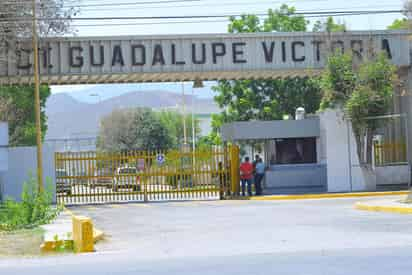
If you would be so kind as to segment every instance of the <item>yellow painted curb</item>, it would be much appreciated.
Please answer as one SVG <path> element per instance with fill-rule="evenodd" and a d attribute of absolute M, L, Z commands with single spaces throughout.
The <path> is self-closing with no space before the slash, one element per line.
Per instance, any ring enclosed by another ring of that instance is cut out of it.
<path fill-rule="evenodd" d="M 96 229 L 93 229 L 93 238 L 95 243 L 99 241 L 103 240 L 104 236 L 104 232 L 100 230 Z"/>
<path fill-rule="evenodd" d="M 47 253 L 56 252 L 56 248 L 59 247 L 65 242 L 71 243 L 71 244 L 73 248 L 73 240 L 58 240 L 56 241 L 47 241 L 43 242 L 40 246 L 40 249 L 41 253 Z M 95 243 L 104 239 L 104 232 L 98 229 L 94 228 L 93 229 L 93 242 Z M 72 217 L 76 215 L 70 210 L 64 207 L 64 211 L 69 214 L 70 214 Z"/>
<path fill-rule="evenodd" d="M 73 247 L 73 240 L 59 240 L 55 241 L 45 241 L 44 243 L 40 245 L 40 249 L 41 253 L 46 253 L 57 252 L 57 248 L 63 246 L 61 245 L 65 244 L 65 246 L 69 246 Z"/>
<path fill-rule="evenodd" d="M 102 240 L 104 237 L 104 233 L 103 231 L 96 228 L 93 228 L 93 236 L 94 242 L 96 242 Z M 74 216 L 76 215 L 70 210 L 65 207 L 64 206 L 64 210 L 73 217 Z"/>
<path fill-rule="evenodd" d="M 364 197 L 373 197 L 384 196 L 403 195 L 407 195 L 411 191 L 390 191 L 388 192 L 367 192 L 345 193 L 337 193 L 315 194 L 289 195 L 284 195 L 262 196 L 254 196 L 246 198 L 242 198 L 245 199 L 259 201 L 282 200 L 295 200 L 316 199 L 339 198 Z"/>
<path fill-rule="evenodd" d="M 395 206 L 375 205 L 370 205 L 363 203 L 358 202 L 358 203 L 355 204 L 355 208 L 361 210 L 371 211 L 380 212 L 385 212 L 403 214 L 412 214 L 412 207 L 401 207 Z"/>

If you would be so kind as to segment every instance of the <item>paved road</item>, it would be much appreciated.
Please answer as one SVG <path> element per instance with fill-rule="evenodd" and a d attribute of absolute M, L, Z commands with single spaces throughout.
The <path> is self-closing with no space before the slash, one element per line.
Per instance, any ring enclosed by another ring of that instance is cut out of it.
<path fill-rule="evenodd" d="M 108 240 L 97 246 L 98 252 L 84 256 L 69 256 L 48 258 L 0 261 L 0 274 L 170 274 L 318 274 L 374 274 L 412 274 L 412 216 L 359 211 L 353 208 L 353 203 L 359 199 L 320 200 L 268 202 L 249 201 L 183 202 L 120 205 L 115 207 L 105 206 L 74 208 L 74 212 L 92 216 L 98 226 L 110 235 Z"/>

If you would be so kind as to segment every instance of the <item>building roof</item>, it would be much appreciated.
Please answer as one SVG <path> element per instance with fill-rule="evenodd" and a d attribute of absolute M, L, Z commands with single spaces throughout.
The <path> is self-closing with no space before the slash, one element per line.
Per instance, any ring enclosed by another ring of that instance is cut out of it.
<path fill-rule="evenodd" d="M 300 120 L 287 120 L 265 121 L 258 121 L 236 122 L 224 124 L 221 129 L 221 132 L 223 141 L 259 140 L 266 139 L 289 138 L 320 137 L 320 124 L 318 116 L 313 118 Z"/>

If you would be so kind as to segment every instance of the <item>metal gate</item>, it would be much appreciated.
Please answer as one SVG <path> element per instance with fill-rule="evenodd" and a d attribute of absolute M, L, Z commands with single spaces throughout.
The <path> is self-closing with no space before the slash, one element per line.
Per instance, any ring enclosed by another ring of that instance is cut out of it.
<path fill-rule="evenodd" d="M 132 151 L 116 153 L 94 152 L 64 152 L 55 154 L 56 180 L 57 203 L 70 204 L 104 203 L 138 201 L 192 200 L 217 199 L 229 194 L 232 186 L 230 179 L 234 169 L 231 169 L 231 162 L 234 155 L 230 147 L 215 147 L 211 149 L 193 152 L 171 151 Z"/>

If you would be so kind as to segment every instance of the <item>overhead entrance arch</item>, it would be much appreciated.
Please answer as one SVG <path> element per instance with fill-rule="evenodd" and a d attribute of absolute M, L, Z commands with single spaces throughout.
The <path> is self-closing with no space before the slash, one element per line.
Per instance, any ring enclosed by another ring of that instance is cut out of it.
<path fill-rule="evenodd" d="M 410 33 L 406 31 L 360 31 L 337 33 L 268 33 L 147 36 L 105 37 L 43 38 L 39 46 L 40 74 L 41 83 L 54 85 L 73 84 L 157 82 L 208 80 L 265 79 L 312 75 L 317 74 L 324 68 L 329 54 L 336 50 L 352 52 L 355 62 L 367 60 L 380 51 L 384 51 L 390 59 L 399 69 L 400 79 L 406 83 L 410 83 Z M 95 153 L 78 153 L 56 154 L 56 177 L 59 202 L 77 203 L 141 200 L 145 201 L 169 199 L 202 199 L 237 193 L 239 188 L 238 171 L 239 163 L 233 160 L 239 154 L 229 154 L 226 147 L 222 151 L 204 155 L 196 153 L 163 153 L 168 164 L 155 164 L 160 152 L 133 152 L 108 156 Z M 10 42 L 8 49 L 0 49 L 0 85 L 21 85 L 33 83 L 33 51 L 30 41 Z M 410 103 L 402 110 L 412 117 Z"/>
<path fill-rule="evenodd" d="M 358 32 L 330 33 L 272 33 L 181 35 L 150 36 L 100 37 L 46 38 L 40 42 L 40 68 L 41 82 L 55 85 L 62 84 L 153 82 L 199 80 L 246 79 L 271 78 L 314 74 L 323 68 L 328 54 L 337 49 L 353 52 L 354 57 L 363 61 L 381 49 L 386 52 L 394 64 L 400 67 L 406 67 L 410 65 L 408 32 L 398 31 L 360 31 Z M 0 84 L 25 84 L 33 82 L 32 77 L 32 48 L 30 42 L 21 41 L 11 44 L 9 48 L 0 51 L 0 60 L 3 64 L 0 68 Z"/>

